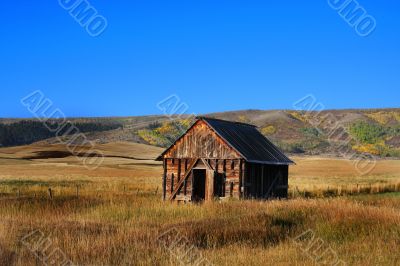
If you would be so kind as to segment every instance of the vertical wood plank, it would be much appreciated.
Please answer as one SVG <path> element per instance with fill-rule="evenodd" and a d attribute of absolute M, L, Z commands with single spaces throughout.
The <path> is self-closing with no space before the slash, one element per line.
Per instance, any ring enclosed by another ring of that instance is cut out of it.
<path fill-rule="evenodd" d="M 166 196 L 166 186 L 167 170 L 167 159 L 164 159 L 163 162 L 163 169 L 164 167 L 163 176 L 163 184 L 162 182 L 163 188 L 163 199 L 165 202 Z"/>
<path fill-rule="evenodd" d="M 186 197 L 187 191 L 187 179 L 184 180 L 184 186 L 183 184 L 184 188 L 184 194 Z M 188 165 L 188 159 L 184 159 L 184 172 L 186 173 Z"/>
<path fill-rule="evenodd" d="M 174 190 L 174 173 L 172 173 L 171 176 L 171 194 Z"/>
<path fill-rule="evenodd" d="M 246 197 L 246 190 L 245 186 L 246 178 L 246 166 L 248 164 L 241 159 L 240 162 L 240 175 L 239 179 L 240 179 L 239 183 L 241 187 L 240 190 L 241 199 Z"/>
<path fill-rule="evenodd" d="M 214 184 L 215 172 L 212 170 L 207 169 L 206 172 L 207 185 L 206 194 L 206 199 L 210 201 L 211 200 L 213 199 L 214 195 Z"/>
<path fill-rule="evenodd" d="M 178 162 L 177 177 L 177 183 L 179 183 L 181 176 L 181 159 L 176 160 L 178 161 L 177 164 Z M 177 194 L 178 195 L 180 194 L 181 190 L 182 189 L 180 189 Z"/>

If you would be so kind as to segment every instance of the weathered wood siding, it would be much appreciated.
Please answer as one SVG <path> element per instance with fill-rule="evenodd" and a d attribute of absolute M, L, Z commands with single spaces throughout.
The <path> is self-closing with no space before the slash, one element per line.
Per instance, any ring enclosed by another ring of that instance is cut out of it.
<path fill-rule="evenodd" d="M 240 173 L 241 159 L 210 159 L 210 164 L 216 172 L 214 183 L 217 184 L 221 181 L 223 187 L 213 186 L 217 188 L 214 192 L 214 196 L 225 197 L 231 197 L 240 198 Z"/>
<path fill-rule="evenodd" d="M 213 170 L 207 169 L 206 174 L 206 200 L 210 200 L 215 197 L 228 197 L 241 198 L 241 179 L 243 179 L 244 189 L 243 198 L 267 199 L 268 198 L 286 198 L 288 189 L 288 165 L 268 165 L 248 163 L 240 159 L 206 159 Z M 169 197 L 185 174 L 188 167 L 195 159 L 165 159 L 165 193 L 164 199 L 170 198 Z M 190 173 L 178 192 L 176 196 L 186 196 L 190 198 L 192 194 L 192 173 Z"/>
<path fill-rule="evenodd" d="M 185 174 L 186 170 L 189 166 L 195 159 L 165 159 L 164 165 L 166 166 L 165 173 L 165 194 L 164 198 L 167 199 L 175 188 L 178 183 Z M 176 195 L 190 196 L 192 189 L 192 179 L 190 175 L 189 175 Z"/>
<path fill-rule="evenodd" d="M 241 156 L 233 149 L 229 146 L 203 121 L 199 120 L 195 124 L 182 138 L 178 140 L 175 144 L 164 156 L 164 158 L 191 158 L 226 159 L 237 159 Z"/>
<path fill-rule="evenodd" d="M 207 159 L 208 162 L 213 170 L 207 170 L 206 193 L 206 200 L 209 200 L 215 197 L 231 197 L 240 198 L 240 181 L 241 165 L 243 168 L 244 162 L 240 159 Z M 164 172 L 165 176 L 165 192 L 164 199 L 168 199 L 175 188 L 179 181 L 185 174 L 188 167 L 195 159 L 165 159 L 164 162 L 165 168 Z M 192 192 L 192 175 L 190 174 L 177 194 L 177 196 L 186 196 L 190 197 Z M 219 180 L 221 183 L 217 184 Z"/>

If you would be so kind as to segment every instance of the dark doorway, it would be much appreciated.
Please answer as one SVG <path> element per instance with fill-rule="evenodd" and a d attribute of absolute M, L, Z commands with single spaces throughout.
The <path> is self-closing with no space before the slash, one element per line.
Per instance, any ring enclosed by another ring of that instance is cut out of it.
<path fill-rule="evenodd" d="M 201 201 L 205 199 L 206 174 L 206 170 L 204 169 L 193 169 L 193 195 L 192 200 L 195 201 Z"/>

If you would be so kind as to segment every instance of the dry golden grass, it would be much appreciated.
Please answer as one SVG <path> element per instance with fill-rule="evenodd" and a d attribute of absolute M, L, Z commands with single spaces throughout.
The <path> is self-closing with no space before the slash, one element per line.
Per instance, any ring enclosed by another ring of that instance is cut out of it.
<path fill-rule="evenodd" d="M 132 145 L 123 143 L 114 145 L 108 144 L 101 147 L 105 154 L 115 156 L 108 157 L 100 168 L 90 171 L 83 167 L 81 161 L 73 157 L 25 160 L 19 159 L 36 151 L 51 149 L 58 150 L 63 147 L 31 147 L 0 149 L 0 195 L 0 265 L 41 265 L 30 251 L 19 240 L 32 230 L 40 230 L 77 265 L 176 265 L 180 263 L 156 241 L 159 234 L 170 228 L 175 228 L 211 262 L 215 265 L 318 265 L 291 240 L 309 228 L 348 265 L 396 265 L 400 259 L 398 251 L 400 247 L 400 193 L 394 193 L 318 199 L 305 199 L 299 198 L 280 201 L 242 201 L 214 202 L 201 205 L 179 205 L 161 202 L 161 164 L 147 160 L 155 157 L 162 150 L 154 147 Z M 379 161 L 375 170 L 366 176 L 358 176 L 350 163 L 344 160 L 320 158 L 295 158 L 297 164 L 290 169 L 290 185 L 303 189 L 315 186 L 369 184 L 400 181 L 399 161 Z M 53 192 L 53 200 L 48 195 L 49 186 Z M 132 159 L 117 157 L 128 154 Z"/>
<path fill-rule="evenodd" d="M 372 171 L 364 175 L 360 175 L 357 171 L 352 161 L 341 159 L 317 157 L 295 157 L 291 158 L 296 162 L 296 165 L 290 167 L 290 174 L 289 183 L 291 187 L 297 186 L 302 189 L 333 187 L 351 185 L 367 185 L 379 183 L 396 183 L 400 182 L 400 160 L 378 160 Z"/>
<path fill-rule="evenodd" d="M 217 265 L 241 265 L 245 263 L 249 265 L 309 265 L 314 262 L 290 240 L 308 229 L 312 229 L 319 238 L 336 251 L 340 259 L 355 265 L 396 265 L 400 254 L 391 251 L 399 249 L 400 225 L 399 209 L 378 205 L 370 206 L 366 200 L 363 204 L 344 199 L 318 200 L 308 200 L 298 199 L 289 201 L 212 203 L 200 206 L 165 204 L 161 203 L 158 196 L 115 193 L 107 193 L 100 197 L 94 194 L 86 193 L 79 198 L 56 196 L 53 200 L 43 199 L 10 199 L 1 201 L 0 243 L 7 262 L 19 265 L 34 265 L 36 259 L 17 241 L 33 230 L 40 230 L 50 237 L 55 245 L 65 252 L 70 259 L 79 265 L 177 265 L 177 261 L 171 260 L 168 252 L 158 245 L 157 238 L 160 233 L 169 228 L 175 228 L 201 251 L 207 259 Z M 398 206 L 399 199 L 395 198 L 390 200 Z"/>

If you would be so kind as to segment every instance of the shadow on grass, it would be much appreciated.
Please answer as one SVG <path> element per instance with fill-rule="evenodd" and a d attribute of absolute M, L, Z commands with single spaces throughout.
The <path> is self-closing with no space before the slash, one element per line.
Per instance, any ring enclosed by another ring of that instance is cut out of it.
<path fill-rule="evenodd" d="M 215 248 L 239 243 L 254 247 L 265 247 L 277 245 L 283 241 L 287 241 L 289 237 L 292 237 L 304 229 L 304 219 L 301 215 L 287 216 L 283 216 L 279 214 L 274 214 L 260 213 L 255 215 L 248 215 L 241 217 L 232 217 L 232 219 L 227 218 L 205 219 L 193 222 L 192 221 L 174 225 L 169 227 L 174 227 L 186 237 L 189 241 L 199 248 L 206 249 L 211 248 Z"/>
<path fill-rule="evenodd" d="M 18 197 L 0 198 L 0 208 L 5 209 L 9 209 L 11 208 L 17 210 L 22 213 L 34 213 L 38 212 L 44 215 L 47 213 L 54 215 L 67 215 L 73 213 L 82 212 L 95 207 L 104 203 L 104 201 L 100 198 L 87 197 L 83 196 L 78 197 L 70 195 L 66 196 L 58 196 L 51 199 L 45 196 L 31 197 L 27 196 L 23 197 Z"/>
<path fill-rule="evenodd" d="M 17 254 L 13 251 L 12 251 L 7 248 L 1 243 L 0 244 L 0 265 L 15 265 L 12 263 L 16 260 Z"/>

